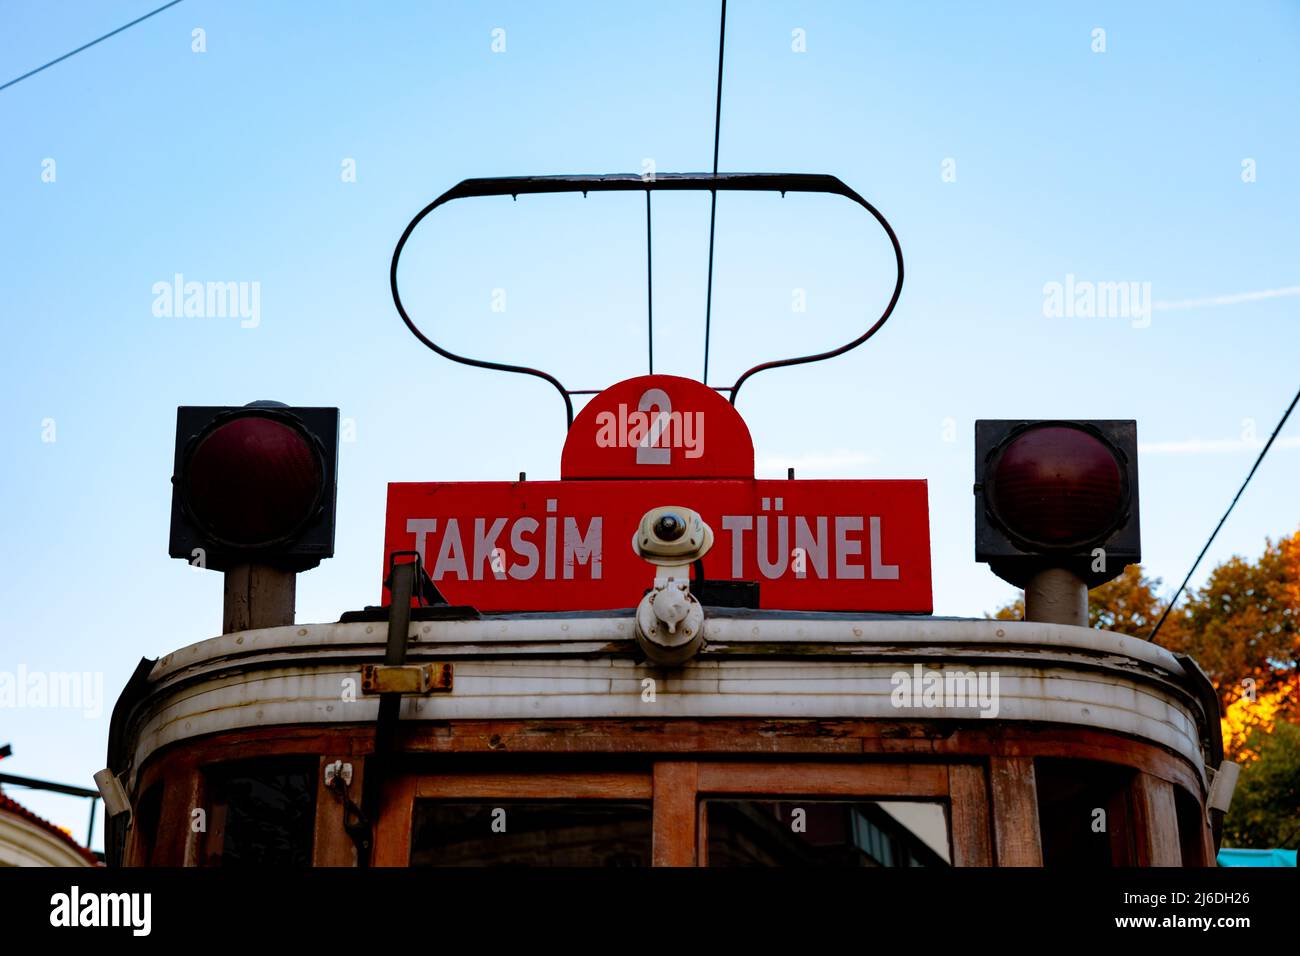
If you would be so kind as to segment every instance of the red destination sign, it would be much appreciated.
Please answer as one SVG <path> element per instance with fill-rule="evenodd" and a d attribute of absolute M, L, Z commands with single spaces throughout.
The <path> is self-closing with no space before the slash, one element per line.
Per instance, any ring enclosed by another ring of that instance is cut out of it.
<path fill-rule="evenodd" d="M 576 417 L 568 433 L 561 458 L 561 478 L 754 478 L 754 448 L 747 425 L 733 406 L 715 391 L 691 379 L 662 375 L 646 375 L 615 384 L 592 399 Z"/>
<path fill-rule="evenodd" d="M 762 608 L 930 613 L 932 609 L 927 490 L 924 480 L 754 480 L 752 440 L 737 411 L 715 392 L 690 379 L 648 375 L 617 384 L 594 398 L 577 416 L 565 444 L 560 482 L 391 483 L 388 498 L 384 553 L 415 550 L 446 600 L 488 611 L 634 608 L 657 571 L 633 551 L 632 540 L 643 514 L 654 507 L 670 505 L 695 509 L 714 531 L 714 546 L 702 561 L 707 579 L 757 582 Z"/>

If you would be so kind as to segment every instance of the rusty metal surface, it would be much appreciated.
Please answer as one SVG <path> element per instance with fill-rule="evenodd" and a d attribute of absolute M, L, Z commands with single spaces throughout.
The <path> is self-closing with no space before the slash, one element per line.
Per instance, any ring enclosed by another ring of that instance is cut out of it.
<path fill-rule="evenodd" d="M 364 664 L 361 670 L 361 687 L 364 694 L 378 694 L 391 693 L 407 695 L 420 695 L 438 692 L 451 692 L 453 688 L 453 664 L 439 663 L 392 665 Z"/>

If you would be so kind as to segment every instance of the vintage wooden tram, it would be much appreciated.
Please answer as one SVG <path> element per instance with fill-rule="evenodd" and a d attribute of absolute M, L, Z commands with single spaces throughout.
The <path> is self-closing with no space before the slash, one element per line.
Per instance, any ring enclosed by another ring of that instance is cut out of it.
<path fill-rule="evenodd" d="M 1124 422 L 987 423 L 977 470 L 977 549 L 999 574 L 1026 587 L 1029 621 L 938 618 L 932 612 L 925 482 L 756 480 L 750 434 L 733 405 L 741 384 L 756 371 L 838 355 L 864 342 L 890 316 L 902 285 L 902 255 L 888 222 L 852 190 L 830 177 L 724 175 L 468 180 L 431 204 L 409 226 L 392 260 L 397 310 L 424 344 L 452 360 L 541 377 L 561 391 L 570 424 L 558 480 L 390 486 L 383 603 L 326 623 L 295 623 L 292 576 L 331 555 L 337 419 L 327 410 L 278 406 L 180 410 L 171 553 L 227 573 L 226 633 L 142 663 L 113 712 L 108 767 L 124 798 L 108 826 L 108 862 L 128 866 L 286 865 L 1029 866 L 1213 866 L 1218 815 L 1208 794 L 1223 760 L 1216 695 L 1196 663 L 1135 637 L 1086 628 L 1086 589 L 1137 559 L 1137 470 Z M 682 189 L 824 190 L 859 203 L 883 225 L 897 253 L 898 281 L 886 310 L 862 337 L 833 352 L 759 365 L 726 390 L 671 376 L 647 375 L 603 389 L 574 417 L 570 392 L 544 372 L 457 356 L 434 344 L 406 314 L 397 291 L 397 262 L 410 231 L 441 203 L 468 196 L 634 189 Z M 1114 565 L 1098 574 L 1096 555 L 1109 549 Z"/>

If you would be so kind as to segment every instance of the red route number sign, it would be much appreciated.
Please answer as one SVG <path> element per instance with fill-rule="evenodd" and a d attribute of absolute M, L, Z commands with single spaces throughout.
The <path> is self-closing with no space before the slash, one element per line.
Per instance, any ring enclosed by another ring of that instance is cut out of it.
<path fill-rule="evenodd" d="M 762 608 L 931 613 L 932 607 L 927 488 L 924 480 L 756 480 L 753 476 L 753 447 L 747 428 L 734 407 L 697 381 L 669 376 L 643 376 L 616 384 L 594 398 L 575 419 L 564 447 L 560 482 L 391 483 L 388 492 L 384 553 L 418 550 L 431 577 L 449 603 L 471 605 L 483 611 L 613 609 L 634 607 L 653 580 L 656 569 L 634 553 L 632 540 L 643 513 L 659 505 L 694 508 L 713 529 L 716 541 L 702 563 L 708 579 L 756 581 Z"/>

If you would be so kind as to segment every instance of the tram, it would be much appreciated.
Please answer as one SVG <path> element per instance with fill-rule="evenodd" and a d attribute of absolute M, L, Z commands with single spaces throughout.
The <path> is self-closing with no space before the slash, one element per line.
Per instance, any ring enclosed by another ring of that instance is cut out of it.
<path fill-rule="evenodd" d="M 983 421 L 976 423 L 976 558 L 1027 593 L 1022 622 L 934 616 L 926 481 L 757 479 L 752 439 L 735 401 L 748 377 L 789 365 L 831 359 L 863 344 L 891 315 L 903 286 L 903 253 L 884 215 L 845 184 L 827 175 L 723 174 L 470 179 L 439 197 L 411 221 L 392 256 L 392 292 L 398 313 L 419 340 L 447 360 L 540 378 L 560 393 L 569 425 L 557 481 L 392 483 L 388 491 L 381 602 L 325 623 L 296 622 L 294 576 L 333 554 L 338 410 L 267 404 L 179 409 L 170 554 L 225 574 L 225 632 L 141 663 L 114 708 L 105 772 L 107 863 L 118 866 L 1214 866 L 1231 766 L 1224 762 L 1216 694 L 1196 662 L 1143 640 L 1087 626 L 1087 591 L 1140 559 L 1135 423 L 1112 421 Z M 547 372 L 452 354 L 408 316 L 398 289 L 398 260 L 413 229 L 446 202 L 482 196 L 641 190 L 665 189 L 819 191 L 854 201 L 883 227 L 895 251 L 898 279 L 886 308 L 859 338 L 829 352 L 761 364 L 724 389 L 683 377 L 649 373 L 599 389 L 575 415 L 572 392 Z"/>

